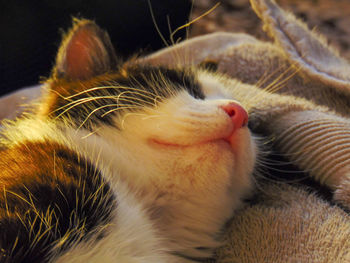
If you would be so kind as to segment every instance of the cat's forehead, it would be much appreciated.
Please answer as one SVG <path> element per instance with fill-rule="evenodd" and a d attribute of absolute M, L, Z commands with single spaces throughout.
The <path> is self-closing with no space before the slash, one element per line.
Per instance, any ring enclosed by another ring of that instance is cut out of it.
<path fill-rule="evenodd" d="M 192 71 L 178 68 L 179 69 L 175 69 L 159 66 L 159 67 L 143 65 L 137 65 L 121 70 L 120 77 L 113 80 L 116 86 L 123 86 L 131 92 L 135 89 L 139 89 L 141 91 L 146 92 L 150 95 L 152 94 L 160 97 L 160 99 L 167 98 L 175 95 L 181 91 L 187 91 L 192 96 L 197 99 L 204 99 L 204 95 L 201 89 L 201 87 L 197 79 L 197 74 Z"/>
<path fill-rule="evenodd" d="M 55 94 L 59 104 L 64 104 L 68 102 L 85 98 L 92 98 L 97 96 L 102 99 L 111 98 L 115 100 L 117 95 L 119 100 L 126 96 L 130 99 L 137 97 L 142 96 L 145 101 L 157 99 L 162 100 L 176 96 L 179 92 L 184 91 L 188 93 L 194 98 L 203 100 L 205 96 L 203 92 L 202 85 L 198 79 L 198 72 L 186 69 L 173 69 L 160 66 L 136 65 L 119 69 L 112 73 L 103 74 L 91 79 L 82 81 L 68 81 L 65 79 L 55 79 L 50 84 L 51 93 Z"/>

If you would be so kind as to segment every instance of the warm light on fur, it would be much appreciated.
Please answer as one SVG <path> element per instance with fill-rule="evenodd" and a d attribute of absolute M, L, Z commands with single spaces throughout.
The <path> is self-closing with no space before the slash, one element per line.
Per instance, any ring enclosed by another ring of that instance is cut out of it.
<path fill-rule="evenodd" d="M 52 262 L 168 262 L 172 263 L 189 262 L 211 256 L 216 247 L 215 255 L 218 262 L 259 262 L 263 259 L 268 262 L 349 262 L 350 219 L 346 209 L 350 208 L 349 151 L 349 63 L 343 60 L 326 43 L 324 39 L 308 30 L 306 26 L 269 0 L 251 0 L 255 11 L 264 22 L 265 27 L 276 43 L 263 42 L 244 34 L 218 33 L 191 39 L 142 59 L 134 60 L 112 67 L 109 59 L 113 52 L 102 52 L 101 45 L 109 45 L 104 33 L 90 21 L 77 22 L 60 49 L 58 63 L 46 85 L 47 93 L 43 98 L 39 113 L 4 127 L 0 165 L 3 189 L 0 193 L 1 257 L 12 262 L 40 262 L 44 256 Z M 295 186 L 275 182 L 291 175 L 280 170 L 273 159 L 255 157 L 261 153 L 256 141 L 262 142 L 297 168 Z M 224 109 L 227 103 L 239 103 L 249 114 L 249 129 L 245 125 L 235 130 L 234 124 Z M 74 61 L 73 67 L 68 67 L 71 44 L 70 39 L 88 39 L 95 33 L 103 39 L 90 41 L 83 46 L 95 52 L 81 52 L 82 58 Z M 209 72 L 195 67 L 205 60 L 217 62 L 217 73 Z M 257 180 L 253 202 L 241 206 L 241 198 L 252 192 L 252 180 Z M 300 181 L 308 175 L 323 185 L 305 187 Z M 271 169 L 268 180 L 260 178 L 260 167 Z M 255 177 L 250 176 L 256 159 L 258 170 Z M 266 137 L 254 138 L 248 129 Z M 100 58 L 97 69 L 92 66 Z"/>
<path fill-rule="evenodd" d="M 197 69 L 188 69 L 156 67 L 134 64 L 118 67 L 107 34 L 90 21 L 77 21 L 61 45 L 53 73 L 44 86 L 47 90 L 40 103 L 36 115 L 29 116 L 5 128 L 3 143 L 9 153 L 25 155 L 23 162 L 29 158 L 34 168 L 28 166 L 29 177 L 22 175 L 16 177 L 28 190 L 29 194 L 27 203 L 38 195 L 34 181 L 36 173 L 43 177 L 38 183 L 56 193 L 49 202 L 47 212 L 56 215 L 49 217 L 45 233 L 53 242 L 40 244 L 51 262 L 168 262 L 193 262 L 211 257 L 215 249 L 222 244 L 222 228 L 252 189 L 252 174 L 255 163 L 257 148 L 245 121 L 237 122 L 224 109 L 228 104 L 239 105 L 228 92 L 232 83 L 222 75 Z M 68 229 L 61 233 L 67 226 L 57 215 L 62 207 L 67 210 Z M 6 183 L 7 192 L 19 191 L 15 196 L 24 200 L 19 190 L 10 190 L 16 185 Z M 99 207 L 97 211 L 84 215 L 89 205 Z M 7 182 L 15 171 L 9 170 L 3 181 Z M 235 115 L 246 111 L 240 106 L 240 110 L 229 113 Z M 102 206 L 107 199 L 113 200 L 109 206 Z M 55 231 L 51 230 L 50 222 L 56 222 Z M 31 146 L 31 150 L 21 150 L 27 145 Z M 32 205 L 40 214 L 42 209 Z M 76 197 L 70 195 L 74 188 Z M 41 152 L 47 146 L 47 152 Z"/>

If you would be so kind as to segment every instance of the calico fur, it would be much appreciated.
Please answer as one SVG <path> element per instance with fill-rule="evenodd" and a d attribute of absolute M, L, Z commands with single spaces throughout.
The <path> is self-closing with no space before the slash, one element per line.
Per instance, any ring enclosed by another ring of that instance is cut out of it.
<path fill-rule="evenodd" d="M 2 186 L 0 223 L 1 241 L 0 260 L 4 262 L 186 262 L 202 261 L 212 256 L 214 251 L 221 243 L 221 232 L 225 223 L 231 218 L 234 211 L 252 188 L 251 174 L 255 163 L 257 149 L 253 138 L 245 122 L 239 124 L 230 114 L 224 108 L 232 104 L 237 109 L 243 109 L 225 90 L 235 83 L 218 74 L 199 69 L 188 69 L 157 67 L 139 64 L 133 61 L 123 64 L 116 58 L 107 34 L 89 20 L 77 21 L 62 43 L 52 75 L 46 82 L 46 92 L 36 114 L 8 125 L 2 136 L 1 180 Z"/>

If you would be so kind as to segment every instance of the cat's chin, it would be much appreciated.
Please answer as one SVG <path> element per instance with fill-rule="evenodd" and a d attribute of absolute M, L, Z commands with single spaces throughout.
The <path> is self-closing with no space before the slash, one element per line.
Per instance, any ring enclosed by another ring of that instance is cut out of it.
<path fill-rule="evenodd" d="M 186 144 L 174 143 L 157 139 L 150 139 L 148 143 L 150 148 L 156 151 L 161 156 L 156 158 L 171 158 L 171 160 L 183 159 L 184 164 L 185 162 L 194 164 L 199 162 L 201 167 L 205 169 L 203 165 L 206 161 L 209 171 L 212 167 L 210 163 L 214 164 L 223 169 L 233 169 L 233 174 L 245 174 L 250 173 L 254 166 L 256 155 L 256 147 L 254 139 L 247 127 L 243 127 L 233 132 L 229 137 L 214 138 L 211 140 L 196 141 L 196 143 L 190 144 Z M 166 162 L 170 165 L 171 161 L 169 160 Z M 178 167 L 177 163 L 174 167 Z"/>

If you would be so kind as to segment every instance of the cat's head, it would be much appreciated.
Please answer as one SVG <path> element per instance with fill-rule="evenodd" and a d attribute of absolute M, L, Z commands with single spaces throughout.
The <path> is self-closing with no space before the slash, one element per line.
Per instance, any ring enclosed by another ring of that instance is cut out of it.
<path fill-rule="evenodd" d="M 196 68 L 187 69 L 156 67 L 139 63 L 135 60 L 124 63 L 118 60 L 107 34 L 91 21 L 77 21 L 65 38 L 59 50 L 52 76 L 47 82 L 50 89 L 40 114 L 68 123 L 78 130 L 83 130 L 103 139 L 110 154 L 118 160 L 118 169 L 122 174 L 135 175 L 134 181 L 146 179 L 154 184 L 163 186 L 169 176 L 176 179 L 166 186 L 170 188 L 177 184 L 186 189 L 185 185 L 192 186 L 199 186 L 230 181 L 231 175 L 235 175 L 237 185 L 250 185 L 249 175 L 253 168 L 255 157 L 255 146 L 247 126 L 248 115 L 241 105 L 228 96 L 226 90 L 229 83 L 224 77 Z M 215 178 L 215 174 L 222 174 L 223 178 Z M 164 175 L 162 179 L 156 177 L 160 174 Z M 192 176 L 202 174 L 201 177 Z"/>

